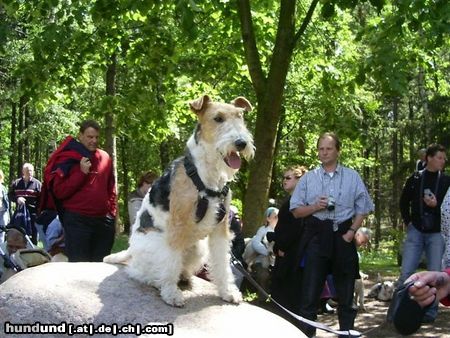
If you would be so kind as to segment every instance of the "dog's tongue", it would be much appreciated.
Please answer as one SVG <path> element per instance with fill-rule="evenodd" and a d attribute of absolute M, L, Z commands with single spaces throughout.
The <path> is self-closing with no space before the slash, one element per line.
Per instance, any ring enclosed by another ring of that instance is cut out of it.
<path fill-rule="evenodd" d="M 239 169 L 241 165 L 241 159 L 238 153 L 236 152 L 232 152 L 225 158 L 225 162 L 226 162 L 228 166 L 234 169 Z"/>

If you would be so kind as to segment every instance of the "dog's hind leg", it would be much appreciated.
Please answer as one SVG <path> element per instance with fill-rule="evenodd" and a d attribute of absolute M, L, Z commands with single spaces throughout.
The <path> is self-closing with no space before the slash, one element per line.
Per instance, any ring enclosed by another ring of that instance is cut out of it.
<path fill-rule="evenodd" d="M 239 303 L 242 299 L 242 295 L 235 285 L 233 276 L 230 265 L 230 255 L 229 257 L 230 243 L 228 237 L 228 233 L 226 228 L 226 224 L 220 224 L 209 236 L 209 266 L 210 276 L 213 282 L 217 287 L 220 296 L 223 300 L 234 303 Z"/>
<path fill-rule="evenodd" d="M 107 263 L 118 264 L 126 264 L 129 260 L 131 258 L 131 254 L 129 249 L 127 249 L 114 254 L 111 254 L 103 258 L 103 262 Z"/>

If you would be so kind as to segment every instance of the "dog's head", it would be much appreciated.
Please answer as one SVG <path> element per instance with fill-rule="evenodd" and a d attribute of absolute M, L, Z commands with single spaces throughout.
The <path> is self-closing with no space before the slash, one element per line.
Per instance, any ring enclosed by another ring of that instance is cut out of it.
<path fill-rule="evenodd" d="M 196 113 L 198 120 L 198 124 L 194 136 L 195 144 L 201 144 L 210 151 L 214 151 L 216 155 L 221 157 L 225 166 L 235 172 L 241 167 L 241 156 L 248 160 L 254 156 L 255 149 L 252 136 L 246 127 L 243 116 L 246 111 L 251 111 L 252 107 L 249 101 L 243 97 L 238 97 L 229 104 L 212 101 L 209 96 L 205 95 L 198 99 L 190 102 L 190 109 Z M 207 156 L 215 156 L 212 152 Z"/>
<path fill-rule="evenodd" d="M 382 301 L 387 301 L 392 300 L 395 289 L 395 285 L 394 282 L 390 281 L 385 281 L 381 283 L 381 287 L 377 298 Z"/>

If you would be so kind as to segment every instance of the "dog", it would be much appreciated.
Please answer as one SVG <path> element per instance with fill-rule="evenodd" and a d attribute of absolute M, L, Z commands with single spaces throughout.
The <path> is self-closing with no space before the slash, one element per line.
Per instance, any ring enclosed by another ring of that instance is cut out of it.
<path fill-rule="evenodd" d="M 365 297 L 365 292 L 364 283 L 363 281 L 368 279 L 368 275 L 360 271 L 360 279 L 355 279 L 354 290 L 354 308 L 356 308 L 362 311 L 366 310 L 364 305 Z"/>
<path fill-rule="evenodd" d="M 242 256 L 244 260 L 248 267 L 247 269 L 251 272 L 252 270 L 251 268 L 257 257 L 259 255 L 254 248 L 252 244 L 252 238 L 248 238 L 244 240 L 246 244 L 244 252 Z M 268 256 L 263 257 L 262 262 L 262 266 L 265 268 L 269 268 L 269 266 L 274 264 L 274 254 L 273 250 L 275 242 L 274 241 L 268 242 L 267 236 L 263 236 L 262 244 L 266 247 L 269 252 Z"/>
<path fill-rule="evenodd" d="M 385 281 L 382 279 L 380 274 L 378 274 L 377 283 L 373 285 L 368 294 L 369 299 L 370 298 L 375 298 L 381 301 L 388 301 L 392 300 L 396 287 L 396 283 L 392 281 Z"/>
<path fill-rule="evenodd" d="M 190 284 L 191 278 L 208 261 L 208 276 L 217 287 L 219 295 L 226 302 L 239 303 L 243 297 L 235 285 L 229 262 L 229 255 L 231 236 L 229 232 L 228 216 L 230 207 L 231 193 L 227 184 L 233 180 L 241 165 L 241 156 L 247 160 L 254 156 L 255 149 L 252 136 L 245 125 L 243 117 L 244 113 L 252 110 L 252 106 L 246 98 L 238 97 L 230 103 L 213 102 L 209 96 L 205 95 L 190 103 L 190 108 L 197 116 L 197 125 L 187 144 L 185 155 L 173 161 L 163 175 L 156 181 L 144 198 L 132 230 L 127 250 L 105 257 L 103 262 L 114 263 L 127 263 L 126 270 L 131 277 L 143 283 L 149 284 L 159 289 L 161 297 L 168 305 L 180 307 L 186 303 L 183 294 L 178 285 L 179 281 Z"/>

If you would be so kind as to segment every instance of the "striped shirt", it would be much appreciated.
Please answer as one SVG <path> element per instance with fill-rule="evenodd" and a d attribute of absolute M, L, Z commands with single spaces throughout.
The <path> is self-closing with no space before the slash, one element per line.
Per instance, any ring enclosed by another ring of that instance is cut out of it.
<path fill-rule="evenodd" d="M 25 198 L 27 207 L 31 214 L 36 214 L 39 206 L 39 201 L 41 189 L 41 182 L 32 176 L 29 181 L 26 183 L 23 177 L 16 180 L 12 184 L 10 188 L 9 195 L 10 201 L 17 203 L 17 198 L 21 197 Z"/>
<path fill-rule="evenodd" d="M 374 210 L 374 205 L 360 176 L 355 170 L 342 166 L 338 164 L 335 171 L 331 175 L 324 170 L 322 166 L 306 173 L 299 181 L 292 195 L 290 203 L 290 210 L 296 209 L 297 207 L 311 205 L 315 204 L 321 196 L 332 197 L 335 201 L 335 209 L 330 211 L 325 209 L 312 213 L 315 217 L 321 220 L 330 219 L 335 224 L 339 224 L 358 215 L 366 215 Z"/>

